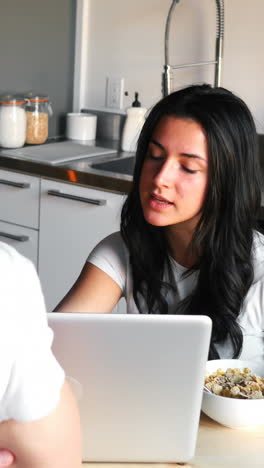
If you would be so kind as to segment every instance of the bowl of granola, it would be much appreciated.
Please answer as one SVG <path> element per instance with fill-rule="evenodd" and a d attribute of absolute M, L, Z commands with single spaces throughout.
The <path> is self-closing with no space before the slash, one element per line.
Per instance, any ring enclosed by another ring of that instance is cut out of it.
<path fill-rule="evenodd" d="M 202 412 L 219 423 L 232 428 L 244 428 L 264 424 L 264 363 L 256 363 L 235 359 L 227 360 L 213 360 L 207 362 L 202 405 Z"/>

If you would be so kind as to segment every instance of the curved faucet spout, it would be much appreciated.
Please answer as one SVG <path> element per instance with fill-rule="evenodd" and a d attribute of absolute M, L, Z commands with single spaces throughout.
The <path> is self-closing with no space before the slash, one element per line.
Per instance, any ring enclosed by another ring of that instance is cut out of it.
<path fill-rule="evenodd" d="M 214 85 L 215 87 L 220 86 L 221 80 L 222 63 L 223 55 L 224 26 L 224 0 L 216 0 L 217 25 L 216 32 L 216 37 L 215 60 L 179 65 L 175 66 L 169 64 L 169 37 L 171 21 L 172 15 L 176 5 L 181 1 L 179 0 L 173 0 L 169 10 L 167 17 L 165 31 L 165 60 L 164 71 L 162 75 L 163 83 L 162 81 L 163 96 L 170 94 L 171 90 L 171 71 L 176 69 L 199 66 L 215 64 L 215 70 Z"/>

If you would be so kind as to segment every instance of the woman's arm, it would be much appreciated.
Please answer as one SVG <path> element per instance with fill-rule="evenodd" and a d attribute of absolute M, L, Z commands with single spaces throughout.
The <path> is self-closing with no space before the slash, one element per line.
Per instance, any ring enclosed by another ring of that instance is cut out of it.
<path fill-rule="evenodd" d="M 113 309 L 121 297 L 122 291 L 119 285 L 108 275 L 99 268 L 92 264 L 86 263 L 83 268 L 81 273 L 77 280 L 71 289 L 61 302 L 57 306 L 54 311 L 65 312 L 70 312 L 103 313 L 111 313 Z"/>
<path fill-rule="evenodd" d="M 75 400 L 67 383 L 65 382 L 62 389 L 59 403 L 53 412 L 44 418 L 35 421 L 27 422 L 19 422 L 12 420 L 0 423 L 0 446 L 12 452 L 15 456 L 15 462 L 10 466 L 16 468 L 80 468 L 81 464 L 81 440 L 79 414 Z"/>

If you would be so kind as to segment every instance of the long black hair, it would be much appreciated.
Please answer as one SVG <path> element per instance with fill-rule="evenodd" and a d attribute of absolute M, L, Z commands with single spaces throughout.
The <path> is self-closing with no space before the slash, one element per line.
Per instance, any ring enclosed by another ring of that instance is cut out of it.
<path fill-rule="evenodd" d="M 165 116 L 172 116 L 191 119 L 200 124 L 205 132 L 208 148 L 208 186 L 200 220 L 193 235 L 192 246 L 196 252 L 202 252 L 197 264 L 190 270 L 199 269 L 197 284 L 193 292 L 178 305 L 174 313 L 198 314 L 207 315 L 213 320 L 213 328 L 209 358 L 219 358 L 215 345 L 229 338 L 233 347 L 233 357 L 239 356 L 243 341 L 242 332 L 236 320 L 253 280 L 252 247 L 253 233 L 260 204 L 260 190 L 257 137 L 254 121 L 248 107 L 240 98 L 224 88 L 213 88 L 207 84 L 191 86 L 170 94 L 155 105 L 149 114 L 139 137 L 132 189 L 123 206 L 121 218 L 121 235 L 129 251 L 133 278 L 133 296 L 140 313 L 153 313 L 168 314 L 165 290 L 176 290 L 169 259 L 169 247 L 166 239 L 164 227 L 153 226 L 145 222 L 139 196 L 139 184 L 141 172 L 150 139 L 160 119 Z M 164 270 L 169 272 L 169 282 L 164 281 Z"/>

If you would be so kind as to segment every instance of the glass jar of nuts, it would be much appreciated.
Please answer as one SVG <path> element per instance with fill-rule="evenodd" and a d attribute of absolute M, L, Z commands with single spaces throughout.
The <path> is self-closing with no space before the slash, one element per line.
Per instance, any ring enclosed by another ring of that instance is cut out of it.
<path fill-rule="evenodd" d="M 26 107 L 27 126 L 26 131 L 26 144 L 41 144 L 45 143 L 48 137 L 48 124 L 49 118 L 52 114 L 52 110 L 50 101 L 48 96 L 40 95 L 34 95 L 31 93 L 26 96 L 28 103 Z"/>

